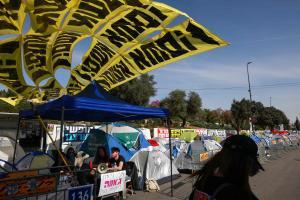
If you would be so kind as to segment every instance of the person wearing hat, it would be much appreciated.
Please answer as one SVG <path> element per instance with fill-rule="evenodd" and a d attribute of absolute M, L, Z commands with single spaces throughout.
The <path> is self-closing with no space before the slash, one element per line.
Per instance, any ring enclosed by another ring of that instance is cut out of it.
<path fill-rule="evenodd" d="M 222 150 L 209 160 L 202 169 L 197 172 L 198 176 L 189 199 L 192 200 L 213 199 L 220 200 L 247 200 L 258 199 L 251 190 L 249 183 L 249 176 L 253 176 L 258 173 L 259 170 L 264 170 L 260 163 L 257 161 L 258 155 L 257 156 L 258 148 L 255 142 L 249 137 L 242 135 L 234 135 L 225 140 Z"/>
<path fill-rule="evenodd" d="M 75 161 L 75 168 L 77 172 L 76 171 L 77 177 L 77 178 L 79 185 L 83 185 L 92 184 L 94 183 L 94 176 L 91 175 L 90 170 L 91 172 L 89 165 L 84 161 L 90 156 L 82 151 L 79 151 L 76 156 Z"/>

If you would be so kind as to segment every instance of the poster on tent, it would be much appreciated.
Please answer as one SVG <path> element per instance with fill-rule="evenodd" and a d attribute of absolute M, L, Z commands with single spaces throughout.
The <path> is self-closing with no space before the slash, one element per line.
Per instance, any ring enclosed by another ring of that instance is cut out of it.
<path fill-rule="evenodd" d="M 111 194 L 122 191 L 126 191 L 126 186 L 125 181 L 126 171 L 124 170 L 122 171 L 113 172 L 109 173 L 101 174 L 101 180 L 99 192 L 98 197 L 104 196 L 110 194 Z"/>
<path fill-rule="evenodd" d="M 198 128 L 196 129 L 195 129 L 197 134 L 200 136 L 207 136 L 207 129 L 203 128 Z"/>

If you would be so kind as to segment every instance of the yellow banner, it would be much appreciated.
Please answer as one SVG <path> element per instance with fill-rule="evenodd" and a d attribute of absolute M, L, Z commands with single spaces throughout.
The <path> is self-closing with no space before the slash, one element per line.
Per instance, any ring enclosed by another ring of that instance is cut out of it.
<path fill-rule="evenodd" d="M 22 31 L 23 24 L 25 19 L 25 5 L 21 3 L 23 1 L 17 0 L 12 1 L 4 0 L 0 0 L 0 35 L 11 34 L 20 34 Z"/>
<path fill-rule="evenodd" d="M 51 62 L 53 74 L 57 69 L 62 68 L 69 70 L 71 70 L 72 56 L 73 49 L 78 42 L 88 36 L 82 34 L 71 32 L 66 32 L 60 31 L 56 36 L 55 40 L 53 42 L 51 53 Z"/>
<path fill-rule="evenodd" d="M 50 63 L 51 48 L 53 39 L 50 38 L 55 36 L 55 34 L 48 34 L 44 35 L 40 34 L 34 34 L 31 30 L 29 33 L 24 36 L 23 48 L 24 50 L 24 58 L 25 64 L 24 66 L 27 73 L 32 80 L 38 86 L 40 82 L 52 76 L 51 68 L 49 67 Z"/>
<path fill-rule="evenodd" d="M 192 20 L 186 20 L 184 23 L 169 29 L 149 41 L 140 44 L 124 53 L 122 61 L 125 60 L 129 71 L 133 73 L 128 73 L 126 79 L 118 79 L 118 74 L 114 73 L 110 81 L 103 81 L 103 76 L 102 74 L 95 78 L 97 79 L 105 89 L 109 90 L 134 78 L 141 74 L 143 74 L 163 66 L 187 57 L 199 53 L 214 49 L 229 44 L 210 32 L 202 26 L 196 23 Z M 116 65 L 111 65 L 104 69 L 106 72 Z"/>
<path fill-rule="evenodd" d="M 174 138 L 179 138 L 181 135 L 181 129 L 172 129 L 171 132 L 171 137 Z"/>
<path fill-rule="evenodd" d="M 4 85 L 11 90 L 16 93 L 25 96 L 27 96 L 33 88 L 33 87 L 27 85 L 25 81 L 22 73 L 21 62 L 20 56 L 21 56 L 20 42 L 20 38 L 18 37 L 16 38 L 11 38 L 0 41 L 0 83 Z"/>
<path fill-rule="evenodd" d="M 36 32 L 34 33 L 50 34 L 59 30 L 61 26 L 62 21 L 63 21 L 65 16 L 70 10 L 72 8 L 76 5 L 77 0 L 63 0 L 58 2 L 57 0 L 26 0 L 26 8 L 29 13 L 31 22 L 31 28 Z"/>
<path fill-rule="evenodd" d="M 160 31 L 164 30 L 166 26 L 170 24 L 175 18 L 179 16 L 179 13 L 176 12 L 160 5 L 151 5 L 153 4 L 140 8 L 141 7 L 136 7 L 123 12 L 108 23 L 94 36 L 101 41 L 113 48 L 118 50 L 121 53 L 138 44 L 145 40 L 147 36 L 156 31 Z"/>
<path fill-rule="evenodd" d="M 193 20 L 186 14 L 167 5 L 149 0 L 28 0 L 24 1 L 18 0 L 0 0 L 0 35 L 20 34 L 16 37 L 0 41 L 0 83 L 6 86 L 18 95 L 4 100 L 16 105 L 22 97 L 37 102 L 41 102 L 58 97 L 65 93 L 76 94 L 86 87 L 93 80 L 97 80 L 107 91 L 150 71 L 187 57 L 229 44 L 224 41 Z M 73 69 L 71 67 L 73 50 L 80 40 L 91 36 L 92 41 L 89 49 L 85 52 L 81 63 Z M 62 68 L 70 71 L 71 77 L 66 88 L 62 88 L 55 78 L 56 71 Z M 27 13 L 30 18 L 30 27 L 28 33 L 22 33 Z M 182 23 L 174 23 L 179 16 L 187 19 Z M 33 82 L 33 86 L 27 84 L 24 79 L 28 76 Z"/>

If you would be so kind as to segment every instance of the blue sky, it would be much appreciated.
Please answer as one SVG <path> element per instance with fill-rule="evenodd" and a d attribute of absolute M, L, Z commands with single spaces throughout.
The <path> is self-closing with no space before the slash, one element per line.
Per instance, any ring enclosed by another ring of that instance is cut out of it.
<path fill-rule="evenodd" d="M 293 122 L 296 116 L 300 117 L 300 28 L 299 24 L 300 14 L 300 2 L 296 0 L 254 0 L 248 1 L 240 0 L 161 0 L 159 1 L 172 6 L 188 14 L 195 20 L 223 39 L 231 43 L 229 46 L 200 54 L 169 65 L 149 73 L 154 75 L 157 83 L 157 95 L 152 100 L 161 99 L 167 96 L 169 92 L 175 89 L 184 89 L 188 92 L 193 91 L 198 92 L 202 99 L 204 108 L 214 109 L 218 108 L 229 109 L 233 99 L 249 98 L 246 65 L 247 61 L 253 61 L 249 66 L 253 100 L 262 102 L 265 106 L 269 106 L 270 98 L 272 96 L 272 105 L 284 111 Z M 81 41 L 75 48 L 72 65 L 80 64 L 81 56 L 88 49 L 90 39 Z M 69 74 L 59 69 L 56 74 L 58 79 L 66 85 Z M 25 29 L 30 25 L 26 23 Z"/>
<path fill-rule="evenodd" d="M 284 111 L 293 122 L 297 116 L 300 116 L 300 30 L 299 22 L 300 16 L 300 2 L 295 0 L 253 0 L 249 1 L 233 0 L 161 0 L 163 2 L 189 14 L 191 17 L 222 38 L 231 43 L 229 46 L 221 48 L 185 59 L 152 72 L 157 83 L 157 96 L 152 99 L 160 99 L 164 97 L 173 89 L 184 89 L 188 92 L 193 89 L 201 89 L 196 91 L 201 96 L 203 103 L 203 107 L 213 109 L 220 108 L 229 109 L 233 99 L 249 98 L 246 65 L 247 61 L 252 61 L 249 67 L 252 90 L 253 100 L 262 102 L 266 106 L 270 105 L 270 96 L 272 105 Z M 208 89 L 210 88 L 225 88 L 225 89 Z M 227 89 L 226 88 L 239 87 L 234 89 Z M 292 83 L 287 86 L 286 83 Z"/>

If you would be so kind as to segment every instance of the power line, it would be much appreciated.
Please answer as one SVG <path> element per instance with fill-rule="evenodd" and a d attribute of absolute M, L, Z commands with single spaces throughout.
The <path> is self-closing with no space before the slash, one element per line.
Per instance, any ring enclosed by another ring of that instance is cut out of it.
<path fill-rule="evenodd" d="M 280 83 L 274 84 L 256 85 L 255 85 L 251 87 L 257 89 L 268 88 L 285 87 L 291 87 L 300 86 L 300 82 L 295 82 L 291 83 Z M 233 87 L 217 87 L 199 88 L 193 88 L 189 89 L 179 88 L 179 90 L 190 90 L 197 91 L 214 90 L 236 90 L 247 89 L 247 87 L 245 86 L 237 86 Z M 176 88 L 156 88 L 154 89 L 161 90 L 173 90 Z"/>

